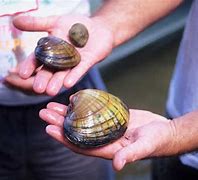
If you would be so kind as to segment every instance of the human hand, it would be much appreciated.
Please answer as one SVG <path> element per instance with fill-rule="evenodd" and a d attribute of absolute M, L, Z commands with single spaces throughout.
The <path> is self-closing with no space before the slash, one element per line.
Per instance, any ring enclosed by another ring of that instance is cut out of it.
<path fill-rule="evenodd" d="M 8 74 L 5 78 L 5 79 L 4 83 L 10 86 L 14 86 L 13 87 L 23 91 L 34 92 L 32 86 L 33 86 L 34 78 L 32 75 L 30 78 L 26 79 L 21 78 L 18 74 L 19 73 L 12 72 Z"/>
<path fill-rule="evenodd" d="M 56 103 L 52 102 L 47 105 L 47 109 L 42 109 L 40 112 L 40 117 L 51 125 L 46 126 L 46 132 L 54 138 L 62 143 L 69 148 L 75 152 L 86 155 L 91 156 L 101 157 L 107 159 L 113 159 L 113 165 L 116 170 L 121 170 L 125 164 L 138 160 L 151 157 L 157 156 L 168 155 L 173 147 L 171 140 L 174 133 L 172 132 L 173 130 L 169 120 L 161 116 L 147 111 L 130 109 L 130 115 L 129 124 L 126 132 L 123 137 L 112 143 L 102 147 L 87 149 L 78 148 L 78 147 L 72 144 L 64 137 L 63 128 L 63 123 L 66 112 L 67 107 L 63 105 Z"/>
<path fill-rule="evenodd" d="M 35 93 L 33 89 L 33 85 L 35 76 L 32 75 L 32 76 L 26 79 L 20 77 L 18 73 L 19 69 L 19 66 L 16 66 L 16 67 L 9 71 L 8 75 L 5 78 L 4 84 L 5 82 L 5 84 L 13 87 L 26 92 Z M 36 72 L 40 70 L 40 69 L 39 67 L 36 71 Z"/>
<path fill-rule="evenodd" d="M 19 16 L 14 18 L 13 23 L 15 27 L 23 31 L 43 31 L 48 32 L 49 35 L 53 35 L 59 37 L 68 41 L 68 32 L 71 26 L 76 23 L 79 22 L 85 25 L 89 32 L 89 40 L 84 48 L 77 48 L 81 56 L 81 62 L 75 67 L 71 69 L 63 71 L 53 72 L 43 67 L 39 71 L 35 72 L 38 67 L 37 63 L 36 63 L 34 54 L 32 53 L 26 60 L 19 64 L 19 68 L 17 68 L 17 72 L 22 79 L 27 79 L 31 78 L 33 90 L 37 93 L 46 93 L 49 95 L 55 95 L 58 93 L 62 86 L 69 88 L 73 86 L 93 65 L 97 63 L 103 59 L 111 52 L 113 45 L 113 39 L 112 35 L 110 31 L 101 21 L 83 16 L 52 16 L 44 18 L 39 17 L 23 16 Z M 13 78 L 10 83 L 17 84 Z"/>

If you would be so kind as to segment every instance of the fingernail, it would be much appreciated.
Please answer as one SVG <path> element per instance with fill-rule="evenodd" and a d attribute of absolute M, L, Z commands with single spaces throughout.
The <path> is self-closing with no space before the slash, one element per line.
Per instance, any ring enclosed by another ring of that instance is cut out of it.
<path fill-rule="evenodd" d="M 71 87 L 75 84 L 77 83 L 74 79 L 70 78 L 67 78 L 64 84 L 66 88 L 70 88 Z"/>
<path fill-rule="evenodd" d="M 9 69 L 9 73 L 16 73 L 17 72 L 17 68 L 16 67 L 12 67 L 14 68 Z"/>
<path fill-rule="evenodd" d="M 50 134 L 52 133 L 55 134 L 57 133 L 57 129 L 52 125 L 48 125 L 46 128 L 46 132 Z"/>
<path fill-rule="evenodd" d="M 24 70 L 20 69 L 19 71 L 19 75 L 24 78 L 28 78 L 29 77 L 28 70 Z"/>
<path fill-rule="evenodd" d="M 53 126 L 48 125 L 47 127 L 46 125 L 46 131 L 47 133 L 53 131 Z"/>
<path fill-rule="evenodd" d="M 121 166 L 120 169 L 121 169 L 125 166 L 126 162 L 126 160 L 122 160 L 120 166 Z"/>
<path fill-rule="evenodd" d="M 59 90 L 57 86 L 55 85 L 51 85 L 51 86 L 47 88 L 47 93 L 52 96 L 56 95 L 57 94 Z"/>
<path fill-rule="evenodd" d="M 39 82 L 35 82 L 33 85 L 33 89 L 38 93 L 43 93 L 45 90 L 45 86 L 41 83 Z"/>

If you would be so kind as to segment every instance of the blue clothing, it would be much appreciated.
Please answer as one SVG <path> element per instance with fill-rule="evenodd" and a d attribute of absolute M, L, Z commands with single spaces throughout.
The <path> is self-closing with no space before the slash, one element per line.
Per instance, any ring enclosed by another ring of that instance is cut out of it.
<path fill-rule="evenodd" d="M 173 77 L 171 81 L 168 100 L 167 105 L 167 111 L 169 115 L 173 118 L 183 115 L 187 113 L 198 109 L 198 69 L 197 71 L 198 65 L 198 26 L 198 1 L 194 1 L 192 5 L 185 29 L 178 56 Z M 192 154 L 185 155 L 181 157 L 182 162 L 193 167 L 198 169 L 198 153 L 194 153 Z"/>
<path fill-rule="evenodd" d="M 23 106 L 0 106 L 0 180 L 25 180 L 29 179 L 46 180 L 93 180 L 114 180 L 114 174 L 112 170 L 111 161 L 104 160 L 100 158 L 97 158 L 80 155 L 73 152 L 68 149 L 62 144 L 50 137 L 45 131 L 46 123 L 39 118 L 39 110 L 46 107 L 47 102 L 35 105 Z M 69 95 L 79 90 L 88 87 L 93 87 L 94 82 L 90 81 L 89 76 L 85 77 L 84 82 L 87 81 L 88 84 L 80 83 L 74 88 L 66 93 L 59 94 L 59 95 L 51 100 L 64 104 L 68 103 Z"/>
<path fill-rule="evenodd" d="M 77 15 L 89 15 L 89 5 L 88 0 L 74 0 L 70 1 L 50 0 L 32 0 L 26 1 L 22 0 L 12 1 L 0 1 L 1 8 L 0 13 L 0 56 L 1 60 L 0 71 L 0 180 L 22 180 L 31 179 L 52 180 L 61 180 L 65 179 L 72 180 L 114 180 L 114 175 L 110 161 L 104 160 L 98 158 L 85 156 L 74 153 L 45 133 L 46 123 L 39 118 L 39 110 L 45 107 L 49 101 L 55 101 L 64 104 L 69 104 L 68 100 L 70 95 L 82 89 L 89 88 L 94 88 L 106 90 L 97 68 L 93 68 L 73 87 L 67 90 L 63 88 L 60 94 L 53 98 L 49 96 L 31 94 L 28 92 L 24 92 L 3 84 L 5 77 L 9 74 L 8 72 L 31 53 L 33 52 L 39 38 L 47 35 L 47 32 L 23 32 L 16 29 L 12 23 L 12 19 L 15 14 L 24 14 L 28 15 L 45 17 L 55 15 L 64 15 L 68 14 Z"/>

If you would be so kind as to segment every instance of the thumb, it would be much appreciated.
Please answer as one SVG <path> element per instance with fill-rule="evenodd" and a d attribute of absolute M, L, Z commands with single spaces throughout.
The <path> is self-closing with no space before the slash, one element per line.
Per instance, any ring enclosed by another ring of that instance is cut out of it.
<path fill-rule="evenodd" d="M 118 151 L 115 155 L 113 159 L 113 168 L 114 166 L 115 170 L 120 171 L 124 167 L 126 163 L 133 162 L 137 160 L 140 160 L 146 157 L 150 156 L 153 151 L 153 147 L 148 143 L 146 143 L 146 144 L 141 141 L 136 141 L 136 142 L 125 147 Z"/>
<path fill-rule="evenodd" d="M 15 16 L 17 17 L 13 18 L 13 23 L 15 27 L 21 30 L 28 31 L 48 31 L 53 27 L 55 22 L 57 22 L 58 17 L 57 16 L 45 17 L 39 17 L 27 16 L 23 16 L 19 15 L 21 16 Z"/>

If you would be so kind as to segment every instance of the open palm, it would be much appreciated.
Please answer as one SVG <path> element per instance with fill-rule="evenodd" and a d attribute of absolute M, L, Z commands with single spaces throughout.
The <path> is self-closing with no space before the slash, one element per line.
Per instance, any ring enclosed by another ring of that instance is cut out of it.
<path fill-rule="evenodd" d="M 101 147 L 89 149 L 85 149 L 79 148 L 71 143 L 65 139 L 63 131 L 63 123 L 66 112 L 67 107 L 61 104 L 52 102 L 48 104 L 47 108 L 40 111 L 40 117 L 45 121 L 49 123 L 46 129 L 47 133 L 57 140 L 64 144 L 65 146 L 78 153 L 91 156 L 95 156 L 113 160 L 113 165 L 116 170 L 121 170 L 124 166 L 127 163 L 146 158 L 156 156 L 160 156 L 166 149 L 172 147 L 169 141 L 172 135 L 171 130 L 172 130 L 169 121 L 165 118 L 161 116 L 147 111 L 139 110 L 134 110 L 130 109 L 130 118 L 128 127 L 126 132 L 123 137 L 112 143 L 108 145 Z"/>
<path fill-rule="evenodd" d="M 69 88 L 73 86 L 93 65 L 97 63 L 103 59 L 111 52 L 113 44 L 113 39 L 109 29 L 103 24 L 99 20 L 93 19 L 83 16 L 52 16 L 44 18 L 40 18 L 28 16 L 20 16 L 13 19 L 14 26 L 23 31 L 43 31 L 48 32 L 49 35 L 53 35 L 59 37 L 68 41 L 68 32 L 71 26 L 76 23 L 80 23 L 84 24 L 87 28 L 89 32 L 89 38 L 88 42 L 84 48 L 78 50 L 81 55 L 81 62 L 77 66 L 72 69 L 67 70 L 63 71 L 59 71 L 54 73 L 43 67 L 43 68 L 38 70 L 37 64 L 33 53 L 24 61 L 20 64 L 18 69 L 17 69 L 19 76 L 15 76 L 14 78 L 7 78 L 8 82 L 12 84 L 22 88 L 26 86 L 33 87 L 33 90 L 38 93 L 46 93 L 50 95 L 55 95 L 58 93 L 62 86 Z"/>

